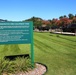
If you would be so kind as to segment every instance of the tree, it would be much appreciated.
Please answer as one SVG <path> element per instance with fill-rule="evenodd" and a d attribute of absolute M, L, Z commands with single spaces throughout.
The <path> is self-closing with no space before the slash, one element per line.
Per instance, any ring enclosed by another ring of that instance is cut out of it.
<path fill-rule="evenodd" d="M 6 20 L 0 19 L 0 22 L 7 22 L 9 20 Z"/>
<path fill-rule="evenodd" d="M 64 16 L 60 16 L 59 19 L 62 19 L 63 17 Z"/>
<path fill-rule="evenodd" d="M 61 24 L 61 20 L 57 20 L 56 23 L 56 24 L 59 28 Z"/>
<path fill-rule="evenodd" d="M 33 23 L 35 27 L 43 25 L 42 24 L 42 19 L 38 17 L 33 17 L 35 16 L 32 17 L 29 19 L 23 21 L 33 21 Z"/>
<path fill-rule="evenodd" d="M 72 23 L 76 23 L 76 17 L 73 17 L 72 22 Z"/>
<path fill-rule="evenodd" d="M 57 23 L 58 19 L 53 18 L 51 22 L 51 28 L 56 29 L 54 28 L 58 28 L 58 27 Z"/>
<path fill-rule="evenodd" d="M 64 14 L 64 18 L 67 18 L 66 14 L 65 16 Z"/>
<path fill-rule="evenodd" d="M 62 18 L 61 20 L 60 18 L 61 24 L 59 24 L 63 27 L 65 27 L 69 24 L 71 24 L 71 20 L 68 18 Z"/>
<path fill-rule="evenodd" d="M 75 16 L 76 18 L 76 13 Z"/>
<path fill-rule="evenodd" d="M 70 13 L 69 16 L 68 14 L 69 19 L 73 19 L 74 15 Z"/>
<path fill-rule="evenodd" d="M 44 25 L 50 25 L 51 23 L 51 22 L 47 20 L 43 20 L 42 23 Z"/>

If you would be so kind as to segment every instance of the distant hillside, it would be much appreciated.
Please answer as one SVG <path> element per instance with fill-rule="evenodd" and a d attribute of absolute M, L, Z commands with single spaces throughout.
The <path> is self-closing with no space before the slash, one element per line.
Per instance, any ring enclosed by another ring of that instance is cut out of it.
<path fill-rule="evenodd" d="M 48 20 L 43 20 L 42 18 L 36 17 L 32 16 L 34 17 L 32 17 L 28 19 L 23 21 L 33 21 L 34 26 L 36 27 L 44 25 L 50 25 L 50 21 Z"/>
<path fill-rule="evenodd" d="M 7 20 L 0 19 L 0 22 L 7 22 Z"/>

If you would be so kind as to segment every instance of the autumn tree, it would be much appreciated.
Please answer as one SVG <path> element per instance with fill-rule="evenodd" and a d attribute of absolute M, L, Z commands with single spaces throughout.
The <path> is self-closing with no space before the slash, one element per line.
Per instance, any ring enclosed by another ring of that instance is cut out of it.
<path fill-rule="evenodd" d="M 51 28 L 57 28 L 58 27 L 57 24 L 58 19 L 53 18 L 51 22 Z"/>
<path fill-rule="evenodd" d="M 76 23 L 76 17 L 73 17 L 72 22 L 72 23 Z"/>
<path fill-rule="evenodd" d="M 42 25 L 51 25 L 51 22 L 47 20 L 43 20 L 42 23 Z"/>
<path fill-rule="evenodd" d="M 60 19 L 61 23 L 59 24 L 63 27 L 65 27 L 69 24 L 71 24 L 71 20 L 68 18 L 64 18 Z"/>

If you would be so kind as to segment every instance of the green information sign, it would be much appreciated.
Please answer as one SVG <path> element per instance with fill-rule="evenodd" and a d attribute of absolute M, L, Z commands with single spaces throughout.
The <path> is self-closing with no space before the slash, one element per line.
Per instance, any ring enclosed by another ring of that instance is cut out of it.
<path fill-rule="evenodd" d="M 28 43 L 26 44 L 31 43 L 31 35 L 32 35 L 31 31 L 33 26 L 32 27 L 32 22 L 0 22 L 0 44 L 17 44 Z"/>
<path fill-rule="evenodd" d="M 34 57 L 33 44 L 33 22 L 26 21 L 28 22 L 0 22 L 0 44 L 31 44 L 31 61 L 33 65 L 34 63 Z"/>

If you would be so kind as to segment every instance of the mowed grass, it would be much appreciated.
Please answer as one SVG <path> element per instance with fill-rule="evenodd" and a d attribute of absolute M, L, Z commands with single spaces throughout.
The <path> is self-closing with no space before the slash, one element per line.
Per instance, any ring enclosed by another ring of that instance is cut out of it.
<path fill-rule="evenodd" d="M 47 65 L 48 69 L 48 70 L 46 74 L 47 75 L 76 75 L 76 36 L 71 36 L 61 35 L 46 33 L 34 33 L 34 38 L 35 52 L 35 61 L 37 61 Z"/>
<path fill-rule="evenodd" d="M 30 48 L 30 44 L 8 44 L 4 45 L 0 45 L 0 58 L 3 58 L 5 56 L 15 55 L 26 54 L 30 54 L 30 50 L 31 52 Z"/>
<path fill-rule="evenodd" d="M 47 33 L 42 33 L 34 32 L 34 48 L 35 58 L 35 62 L 43 63 L 44 64 L 48 67 L 48 70 L 46 74 L 44 75 L 76 75 L 76 36 L 59 35 L 55 34 Z M 30 55 L 30 45 L 19 44 L 19 48 L 20 48 L 19 50 L 11 49 L 9 45 L 6 46 L 10 48 L 7 48 L 7 50 L 4 49 L 4 45 L 1 45 L 0 48 L 0 58 L 5 56 L 6 55 L 19 54 L 23 54 L 27 53 L 25 54 L 29 53 Z"/>

